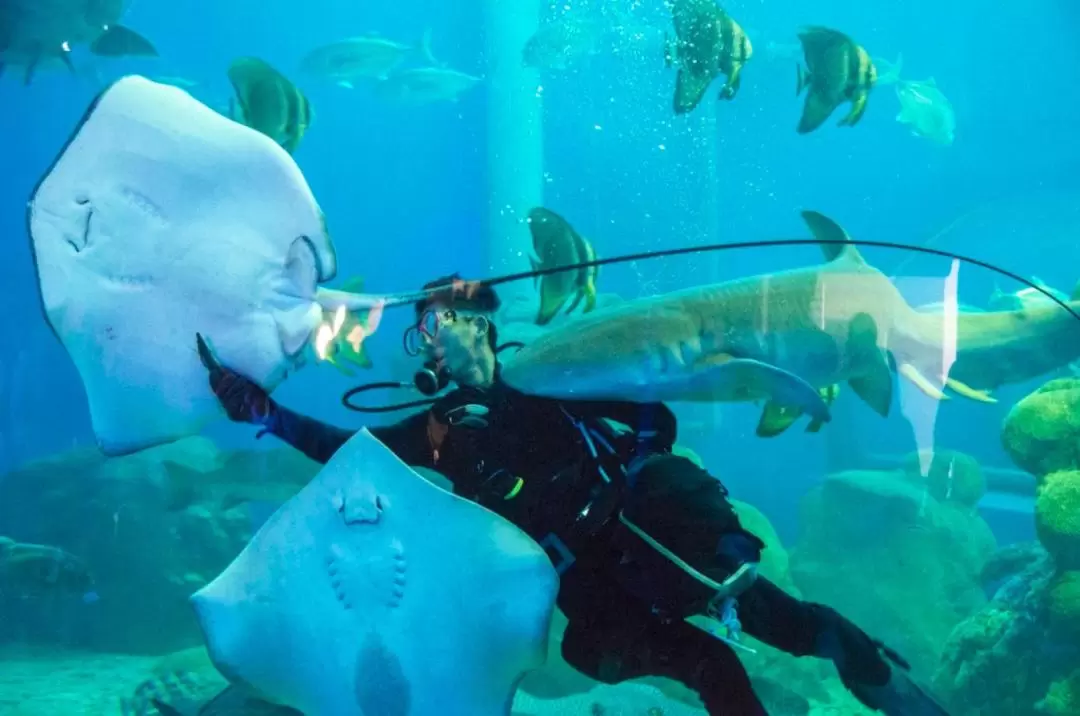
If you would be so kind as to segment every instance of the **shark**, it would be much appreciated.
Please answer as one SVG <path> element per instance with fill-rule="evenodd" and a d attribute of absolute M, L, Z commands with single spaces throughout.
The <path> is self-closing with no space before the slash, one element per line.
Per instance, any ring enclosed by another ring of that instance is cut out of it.
<path fill-rule="evenodd" d="M 366 429 L 359 430 L 335 454 L 313 480 L 269 518 L 230 566 L 190 597 L 213 665 L 235 686 L 273 704 L 323 716 L 507 716 L 519 680 L 546 661 L 559 578 L 546 552 L 523 531 L 489 510 L 448 491 L 411 469 Z"/>
<path fill-rule="evenodd" d="M 322 328 L 341 311 L 381 308 L 383 299 L 327 287 L 337 274 L 336 251 L 323 213 L 299 167 L 285 149 L 264 134 L 226 118 L 181 89 L 131 74 L 118 80 L 98 95 L 32 194 L 27 207 L 27 223 L 44 318 L 75 364 L 86 392 L 92 426 L 100 448 L 106 455 L 123 455 L 199 433 L 209 422 L 226 416 L 209 386 L 197 349 L 196 334 L 204 335 L 221 358 L 270 392 L 302 365 L 318 359 L 313 346 Z"/>
<path fill-rule="evenodd" d="M 1002 385 L 1024 382 L 1059 369 L 1080 357 L 1080 301 L 1030 306 L 1018 310 L 976 313 L 919 311 L 909 305 L 890 279 L 866 261 L 840 224 L 818 212 L 804 211 L 801 216 L 821 246 L 826 262 L 777 273 L 760 275 L 626 302 L 559 324 L 522 349 L 503 366 L 502 377 L 509 385 L 525 393 L 562 399 L 611 399 L 637 401 L 728 401 L 764 403 L 759 435 L 777 435 L 815 404 L 793 380 L 821 393 L 844 383 L 880 416 L 889 415 L 898 375 L 932 398 L 945 401 L 955 395 L 985 403 L 997 402 L 991 392 Z"/>

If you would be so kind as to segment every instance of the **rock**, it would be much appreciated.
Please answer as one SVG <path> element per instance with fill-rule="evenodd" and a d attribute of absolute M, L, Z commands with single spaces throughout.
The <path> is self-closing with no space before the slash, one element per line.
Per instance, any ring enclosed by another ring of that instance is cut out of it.
<path fill-rule="evenodd" d="M 1063 378 L 1050 381 L 1017 403 L 1005 418 L 1001 439 L 1003 446 L 1017 466 L 1039 477 L 1055 471 L 1080 468 L 1080 378 Z"/>
<path fill-rule="evenodd" d="M 0 638 L 27 639 L 45 643 L 73 642 L 92 650 L 150 654 L 189 646 L 202 640 L 187 598 L 211 575 L 216 575 L 234 558 L 256 528 L 248 506 L 232 504 L 229 509 L 214 500 L 223 486 L 246 490 L 247 500 L 257 496 L 261 485 L 291 481 L 295 491 L 313 475 L 318 466 L 291 450 L 223 452 L 204 438 L 191 438 L 119 458 L 106 459 L 95 450 L 81 450 L 28 464 L 0 478 L 0 533 L 20 541 L 55 545 L 85 561 L 93 574 L 98 601 L 86 604 L 77 596 L 45 602 L 17 602 L 0 594 L 0 605 L 9 617 L 0 621 Z M 179 509 L 173 504 L 177 485 L 195 486 L 193 496 Z M 283 489 L 276 496 L 283 501 L 291 493 Z"/>
<path fill-rule="evenodd" d="M 953 450 L 925 450 L 910 455 L 904 460 L 902 468 L 909 479 L 919 487 L 924 487 L 934 498 L 943 503 L 952 503 L 973 509 L 986 492 L 986 479 L 978 462 L 971 456 Z M 923 474 L 923 463 L 928 463 L 927 475 Z"/>
<path fill-rule="evenodd" d="M 1036 531 L 1040 541 L 1064 571 L 1080 569 L 1080 471 L 1069 470 L 1052 473 L 1044 477 L 1038 490 L 1035 507 Z"/>
<path fill-rule="evenodd" d="M 1046 697 L 1036 705 L 1036 711 L 1047 716 L 1075 716 L 1080 713 L 1080 668 L 1062 679 L 1056 681 L 1049 687 Z"/>
<path fill-rule="evenodd" d="M 997 546 L 989 527 L 975 512 L 943 504 L 910 481 L 902 472 L 851 471 L 832 475 L 803 499 L 801 536 L 791 554 L 791 569 L 795 583 L 809 600 L 828 604 L 897 650 L 912 663 L 917 673 L 933 674 L 942 645 L 955 626 L 987 602 L 978 577 L 983 566 Z"/>

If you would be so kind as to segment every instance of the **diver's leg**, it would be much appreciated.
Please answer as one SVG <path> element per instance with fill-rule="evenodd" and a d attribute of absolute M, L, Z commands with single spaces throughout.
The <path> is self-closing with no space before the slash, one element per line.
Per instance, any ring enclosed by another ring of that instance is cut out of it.
<path fill-rule="evenodd" d="M 710 716 L 767 716 L 767 712 L 755 693 L 745 668 L 733 650 L 724 643 L 683 621 L 666 622 L 635 605 L 633 609 L 617 603 L 604 605 L 609 618 L 578 620 L 571 619 L 562 642 L 562 653 L 567 663 L 589 677 L 611 684 L 645 676 L 661 676 L 678 681 L 698 694 Z"/>
<path fill-rule="evenodd" d="M 799 600 L 769 581 L 759 577 L 738 599 L 738 615 L 745 631 L 765 643 L 797 656 L 811 655 L 832 660 L 844 684 L 862 703 L 889 716 L 947 716 L 946 709 L 907 676 L 908 665 L 901 657 L 835 610 L 827 606 Z"/>

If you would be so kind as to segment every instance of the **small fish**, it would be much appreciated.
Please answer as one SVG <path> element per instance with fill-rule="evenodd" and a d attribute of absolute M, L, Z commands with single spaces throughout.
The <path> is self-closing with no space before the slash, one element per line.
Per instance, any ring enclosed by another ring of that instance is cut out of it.
<path fill-rule="evenodd" d="M 431 31 L 426 29 L 419 44 L 415 46 L 401 43 L 373 34 L 354 37 L 328 44 L 308 53 L 301 62 L 300 67 L 302 72 L 334 81 L 349 88 L 356 79 L 385 79 L 414 52 L 419 52 L 427 64 L 437 64 L 430 52 Z"/>
<path fill-rule="evenodd" d="M 1068 303 L 1071 297 L 1063 292 L 1048 285 L 1037 277 L 1032 277 L 1031 281 L 1043 291 L 1030 287 L 1026 287 L 1014 292 L 1006 293 L 996 286 L 988 301 L 988 307 L 993 311 L 1011 311 L 1028 309 L 1053 304 L 1053 300 L 1046 295 L 1046 292 L 1063 302 Z"/>
<path fill-rule="evenodd" d="M 601 21 L 593 18 L 581 18 L 566 12 L 557 19 L 541 25 L 526 42 L 522 52 L 524 66 L 539 69 L 564 71 L 579 63 L 583 58 L 601 54 L 605 29 Z"/>
<path fill-rule="evenodd" d="M 946 307 L 945 302 L 939 301 L 914 307 L 916 311 L 924 313 L 940 313 L 944 312 Z M 985 313 L 986 309 L 981 308 L 965 304 L 957 304 L 957 311 L 960 313 Z"/>
<path fill-rule="evenodd" d="M 937 86 L 932 76 L 928 81 L 920 82 L 897 80 L 895 91 L 902 108 L 895 119 L 902 124 L 909 125 L 913 134 L 930 140 L 945 146 L 951 145 L 955 138 L 956 122 L 955 113 L 950 102 Z"/>
<path fill-rule="evenodd" d="M 263 60 L 252 57 L 244 57 L 236 60 L 229 66 L 228 75 L 240 106 L 238 115 L 230 99 L 230 116 L 271 138 L 291 154 L 296 150 L 313 119 L 312 109 L 306 96 L 286 77 Z"/>
<path fill-rule="evenodd" d="M 721 101 L 734 98 L 740 86 L 742 68 L 752 56 L 753 50 L 750 40 L 738 23 L 712 0 L 674 0 L 671 6 L 675 33 L 674 41 L 669 40 L 664 53 L 667 67 L 678 65 L 673 107 L 675 114 L 685 114 L 697 107 L 711 83 L 720 74 L 724 74 L 727 80 L 718 97 Z"/>
<path fill-rule="evenodd" d="M 356 374 L 342 362 L 345 361 L 359 368 L 366 369 L 373 369 L 373 363 L 367 352 L 367 338 L 376 330 L 381 317 L 381 310 L 373 310 L 356 314 L 349 313 L 343 306 L 337 309 L 329 319 L 320 326 L 316 334 L 315 345 L 316 354 L 319 359 L 327 362 L 344 374 L 351 377 Z M 359 276 L 344 283 L 340 290 L 352 293 L 363 293 L 364 280 Z"/>
<path fill-rule="evenodd" d="M 199 85 L 198 81 L 189 79 L 181 76 L 162 76 L 158 75 L 150 78 L 154 81 L 163 84 L 168 84 L 182 88 L 191 88 Z"/>
<path fill-rule="evenodd" d="M 29 85 L 40 67 L 49 62 L 62 62 L 73 74 L 77 71 L 70 55 L 74 47 L 88 45 L 91 53 L 101 57 L 142 56 L 158 56 L 155 47 L 139 34 L 118 23 L 126 7 L 125 0 L 3 0 L 0 4 L 0 75 L 8 64 L 25 67 L 24 85 Z"/>
<path fill-rule="evenodd" d="M 798 34 L 803 48 L 806 69 L 797 64 L 797 95 L 808 89 L 803 112 L 797 128 L 798 133 L 805 134 L 816 130 L 845 101 L 852 103 L 851 110 L 838 125 L 853 126 L 859 122 L 866 110 L 869 94 L 877 79 L 877 71 L 867 51 L 841 32 L 823 27 L 808 27 Z"/>
<path fill-rule="evenodd" d="M 777 436 L 784 432 L 803 415 L 803 410 L 793 405 L 783 405 L 773 401 L 767 401 L 764 406 L 756 432 L 757 436 L 767 438 Z M 831 408 L 841 388 L 838 384 L 832 384 L 819 389 L 819 395 L 827 408 Z M 807 424 L 806 433 L 818 433 L 825 422 L 819 417 L 815 417 Z"/>
<path fill-rule="evenodd" d="M 57 547 L 45 545 L 17 542 L 9 538 L 0 536 L 0 592 L 9 590 L 25 594 L 38 594 L 54 590 L 90 595 L 92 591 L 94 581 L 91 572 L 83 560 Z"/>
<path fill-rule="evenodd" d="M 537 207 L 529 212 L 529 227 L 536 256 L 529 259 L 531 267 L 535 270 L 549 269 L 594 260 L 595 254 L 590 244 L 576 232 L 568 222 L 553 211 Z M 547 325 L 569 300 L 574 299 L 565 313 L 570 313 L 585 299 L 583 312 L 590 312 L 595 306 L 595 267 L 553 273 L 538 278 L 540 297 L 540 305 L 535 321 L 539 325 Z"/>
<path fill-rule="evenodd" d="M 383 99 L 410 105 L 420 105 L 443 101 L 456 102 L 459 96 L 479 83 L 481 78 L 451 69 L 437 66 L 430 66 L 394 72 L 376 85 L 376 93 Z"/>

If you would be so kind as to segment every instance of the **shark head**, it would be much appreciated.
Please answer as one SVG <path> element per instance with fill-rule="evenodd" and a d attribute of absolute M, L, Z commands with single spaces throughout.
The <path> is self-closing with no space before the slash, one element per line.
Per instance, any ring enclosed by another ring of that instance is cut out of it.
<path fill-rule="evenodd" d="M 271 391 L 299 364 L 324 315 L 318 284 L 335 277 L 336 257 L 321 211 L 300 170 L 286 152 L 266 136 L 223 117 L 178 88 L 131 75 L 114 83 L 97 98 L 29 201 L 28 223 L 45 317 L 71 356 L 86 389 L 94 430 L 103 449 L 112 454 L 130 452 L 191 434 L 221 412 L 195 350 L 195 333 L 205 336 L 222 362 Z"/>

